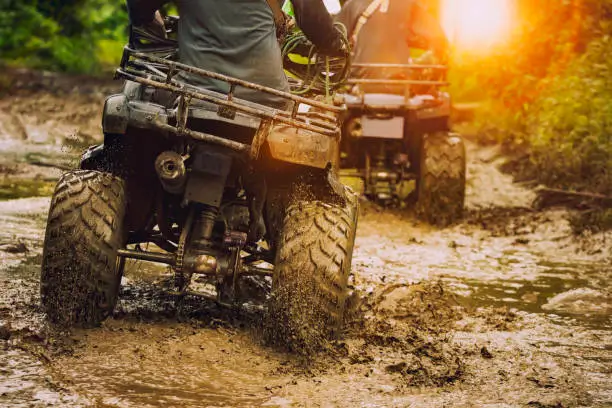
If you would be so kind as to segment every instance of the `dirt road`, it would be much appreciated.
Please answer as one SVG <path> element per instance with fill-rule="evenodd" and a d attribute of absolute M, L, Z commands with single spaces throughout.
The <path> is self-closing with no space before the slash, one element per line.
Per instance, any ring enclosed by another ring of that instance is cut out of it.
<path fill-rule="evenodd" d="M 38 284 L 41 247 L 49 198 L 33 197 L 0 201 L 0 406 L 200 407 L 235 406 L 299 407 L 447 407 L 569 407 L 612 406 L 612 337 L 611 250 L 605 236 L 573 238 L 562 210 L 535 212 L 529 209 L 533 193 L 512 183 L 511 178 L 497 170 L 503 160 L 496 149 L 470 145 L 468 213 L 465 221 L 443 231 L 417 223 L 409 214 L 397 214 L 364 204 L 353 263 L 363 300 L 362 314 L 351 324 L 344 338 L 312 362 L 267 347 L 260 336 L 261 316 L 257 311 L 227 311 L 193 298 L 180 308 L 160 290 L 168 271 L 136 263 L 129 266 L 123 282 L 120 303 L 115 316 L 98 329 L 60 333 L 46 326 L 39 309 Z M 98 130 L 93 119 L 104 91 L 77 90 L 76 95 L 66 100 L 63 86 L 51 93 L 47 83 L 42 89 L 28 89 L 0 98 L 3 192 L 20 196 L 46 193 L 42 188 L 18 190 L 22 181 L 51 182 L 57 172 L 23 161 L 24 153 L 36 152 L 38 161 L 62 159 L 72 153 L 61 150 L 66 142 L 55 129 L 73 129 L 77 146 Z M 67 103 L 82 106 L 86 114 L 64 117 Z M 52 102 L 39 104 L 35 111 L 26 110 L 43 96 Z"/>

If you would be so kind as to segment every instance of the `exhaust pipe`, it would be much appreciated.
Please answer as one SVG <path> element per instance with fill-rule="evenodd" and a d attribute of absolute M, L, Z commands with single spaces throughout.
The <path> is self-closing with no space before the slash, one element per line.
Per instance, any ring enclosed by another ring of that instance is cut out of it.
<path fill-rule="evenodd" d="M 155 168 L 164 190 L 172 194 L 181 194 L 184 190 L 187 178 L 186 170 L 183 157 L 178 153 L 171 151 L 165 151 L 160 154 L 155 161 Z"/>

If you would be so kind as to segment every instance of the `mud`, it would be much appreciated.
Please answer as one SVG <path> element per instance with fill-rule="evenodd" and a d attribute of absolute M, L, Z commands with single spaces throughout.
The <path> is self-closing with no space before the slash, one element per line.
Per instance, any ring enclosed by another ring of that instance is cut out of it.
<path fill-rule="evenodd" d="M 16 190 L 12 198 L 27 196 L 19 189 L 24 190 L 23 185 L 45 184 L 45 191 L 33 191 L 30 195 L 48 195 L 48 183 L 56 180 L 62 172 L 58 168 L 74 167 L 83 149 L 99 141 L 101 133 L 101 113 L 105 97 L 120 90 L 121 84 L 111 80 L 64 76 L 53 73 L 3 68 L 0 74 L 0 199 L 10 198 L 11 191 Z"/>
<path fill-rule="evenodd" d="M 468 206 L 465 222 L 440 230 L 421 224 L 409 215 L 364 204 L 352 263 L 363 302 L 341 340 L 330 343 L 326 351 L 309 360 L 267 346 L 261 332 L 263 311 L 257 306 L 231 311 L 194 297 L 180 304 L 162 291 L 170 276 L 166 269 L 139 262 L 128 264 L 116 313 L 98 329 L 61 331 L 47 326 L 39 306 L 38 284 L 42 240 L 49 197 L 32 197 L 0 202 L 0 407 L 60 406 L 139 407 L 265 406 L 270 407 L 332 406 L 395 407 L 491 406 L 500 407 L 602 407 L 612 405 L 612 297 L 609 235 L 573 236 L 564 210 L 532 211 L 533 192 L 499 171 L 505 160 L 496 148 L 469 145 Z M 79 92 L 70 80 L 35 78 L 0 98 L 0 138 L 3 144 L 0 166 L 6 180 L 52 180 L 60 172 L 22 160 L 29 152 L 42 153 L 52 164 L 62 165 L 65 131 L 79 129 L 73 145 L 86 145 L 97 138 L 99 111 L 107 85 L 85 84 Z M 25 138 L 7 118 L 22 115 L 30 136 Z M 66 115 L 72 103 L 84 108 L 76 115 Z M 34 141 L 34 130 L 46 135 Z"/>

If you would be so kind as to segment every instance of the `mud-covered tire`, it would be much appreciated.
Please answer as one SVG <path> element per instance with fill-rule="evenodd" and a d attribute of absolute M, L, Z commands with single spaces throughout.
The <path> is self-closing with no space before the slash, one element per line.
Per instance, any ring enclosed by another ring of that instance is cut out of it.
<path fill-rule="evenodd" d="M 419 162 L 419 174 L 417 182 L 417 193 L 416 214 L 421 219 L 436 226 L 446 226 L 460 219 L 463 214 L 465 198 L 466 170 L 466 159 L 465 146 L 461 137 L 444 132 L 423 136 Z"/>
<path fill-rule="evenodd" d="M 116 304 L 121 278 L 121 269 L 117 269 L 117 251 L 125 245 L 127 235 L 123 227 L 126 208 L 125 182 L 110 174 L 87 170 L 76 170 L 64 174 L 59 181 L 54 192 L 49 213 L 44 244 L 41 275 L 41 301 L 48 318 L 54 323 L 70 326 L 92 327 L 98 325 L 113 312 Z"/>
<path fill-rule="evenodd" d="M 298 201 L 290 204 L 286 210 L 278 242 L 272 291 L 268 309 L 268 331 L 272 340 L 300 353 L 309 354 L 319 349 L 323 342 L 337 335 L 344 324 L 346 311 L 349 300 L 349 278 L 358 217 L 358 200 L 355 194 L 347 189 L 348 200 L 345 206 L 328 204 L 320 201 Z"/>

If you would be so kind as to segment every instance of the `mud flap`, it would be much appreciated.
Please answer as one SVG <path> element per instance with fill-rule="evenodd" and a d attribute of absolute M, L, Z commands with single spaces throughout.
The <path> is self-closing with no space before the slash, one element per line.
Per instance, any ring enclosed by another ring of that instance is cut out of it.
<path fill-rule="evenodd" d="M 93 170 L 112 173 L 119 174 L 126 169 L 126 165 L 129 161 L 129 154 L 125 150 L 125 144 L 121 142 L 123 135 L 105 134 L 103 144 L 91 146 L 82 154 L 79 167 L 82 170 Z"/>
<path fill-rule="evenodd" d="M 314 199 L 326 203 L 341 206 L 345 206 L 348 200 L 347 193 L 347 187 L 340 182 L 337 173 L 330 167 L 323 170 L 314 169 L 306 173 L 303 173 L 287 181 L 303 185 L 307 194 L 308 199 Z"/>
<path fill-rule="evenodd" d="M 90 146 L 82 155 L 80 160 L 79 169 L 84 170 L 93 170 L 112 173 L 118 171 L 121 167 L 121 161 L 117 159 L 121 156 L 121 148 L 120 146 L 109 141 L 99 145 Z M 109 139 L 109 135 L 105 135 L 105 139 Z"/>
<path fill-rule="evenodd" d="M 101 170 L 100 168 L 105 158 L 104 144 L 99 145 L 91 146 L 82 154 L 79 168 L 82 170 Z"/>
<path fill-rule="evenodd" d="M 347 195 L 347 187 L 340 182 L 338 175 L 330 169 L 327 170 L 326 180 L 327 182 L 326 184 L 329 189 L 327 194 L 331 198 L 333 202 L 337 202 L 342 205 L 346 205 L 348 200 Z"/>

